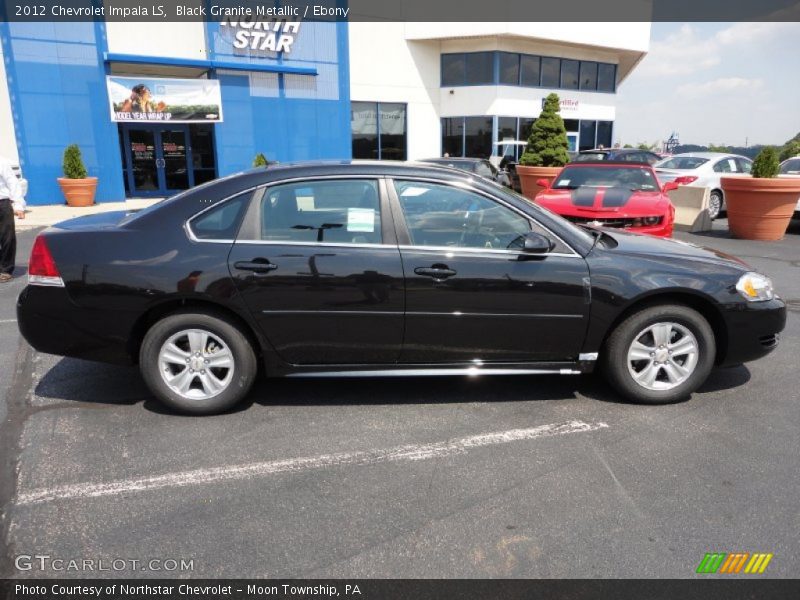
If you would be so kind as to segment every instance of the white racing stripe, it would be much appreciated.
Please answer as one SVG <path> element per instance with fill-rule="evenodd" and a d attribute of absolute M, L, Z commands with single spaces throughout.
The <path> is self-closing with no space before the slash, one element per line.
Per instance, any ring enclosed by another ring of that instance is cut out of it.
<path fill-rule="evenodd" d="M 99 483 L 82 483 L 20 493 L 17 498 L 17 505 L 29 505 L 65 499 L 78 499 L 118 495 L 164 488 L 197 485 L 222 481 L 239 480 L 281 473 L 291 473 L 336 466 L 361 466 L 389 462 L 426 460 L 464 453 L 471 449 L 537 438 L 592 431 L 609 427 L 605 422 L 588 423 L 575 420 L 566 422 L 478 435 L 446 441 L 415 445 L 407 445 L 381 450 L 350 452 L 246 464 L 169 473 L 156 476 Z"/>

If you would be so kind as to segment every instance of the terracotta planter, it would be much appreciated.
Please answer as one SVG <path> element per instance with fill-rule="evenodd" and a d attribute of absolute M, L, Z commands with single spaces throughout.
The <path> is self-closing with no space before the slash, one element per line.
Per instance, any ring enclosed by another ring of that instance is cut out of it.
<path fill-rule="evenodd" d="M 77 207 L 93 206 L 98 180 L 96 177 L 88 177 L 83 179 L 78 179 L 58 178 L 57 180 L 65 197 L 68 206 Z"/>
<path fill-rule="evenodd" d="M 727 207 L 729 228 L 735 238 L 770 241 L 782 239 L 788 227 L 800 194 L 800 179 L 736 177 L 721 177 L 721 183 Z"/>
<path fill-rule="evenodd" d="M 529 166 L 517 165 L 516 170 L 519 177 L 522 193 L 529 200 L 534 201 L 537 194 L 544 189 L 536 183 L 538 179 L 546 179 L 552 183 L 556 176 L 561 171 L 562 167 L 551 167 Z"/>

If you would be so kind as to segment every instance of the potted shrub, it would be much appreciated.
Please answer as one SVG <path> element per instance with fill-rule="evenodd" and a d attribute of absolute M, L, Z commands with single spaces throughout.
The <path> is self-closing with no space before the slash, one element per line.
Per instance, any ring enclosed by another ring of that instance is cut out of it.
<path fill-rule="evenodd" d="M 98 181 L 96 177 L 88 177 L 86 168 L 83 162 L 80 150 L 76 143 L 66 147 L 63 157 L 63 178 L 58 178 L 58 182 L 65 197 L 67 205 L 75 207 L 93 206 Z"/>
<path fill-rule="evenodd" d="M 253 168 L 264 167 L 268 166 L 269 162 L 263 153 L 258 153 L 255 157 L 252 164 Z"/>
<path fill-rule="evenodd" d="M 542 178 L 551 183 L 562 167 L 569 161 L 568 148 L 568 142 L 564 122 L 559 113 L 560 107 L 558 94 L 552 93 L 547 96 L 541 113 L 532 126 L 526 149 L 521 157 L 517 170 L 523 195 L 532 201 L 542 188 L 541 182 Z"/>
<path fill-rule="evenodd" d="M 792 217 L 800 192 L 800 179 L 790 178 L 778 178 L 779 164 L 777 150 L 773 147 L 764 147 L 754 161 L 750 177 L 721 177 L 721 184 L 726 200 L 730 232 L 736 238 L 756 240 L 779 240 L 783 238 Z"/>

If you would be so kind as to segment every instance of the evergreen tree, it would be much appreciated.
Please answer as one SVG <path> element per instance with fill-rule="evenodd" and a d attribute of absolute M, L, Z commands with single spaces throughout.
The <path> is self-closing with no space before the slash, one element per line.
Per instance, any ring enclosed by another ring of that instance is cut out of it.
<path fill-rule="evenodd" d="M 754 178 L 772 178 L 777 177 L 779 170 L 778 152 L 773 146 L 765 146 L 759 153 L 753 163 L 751 173 Z"/>
<path fill-rule="evenodd" d="M 63 162 L 62 166 L 65 178 L 72 179 L 83 179 L 87 177 L 87 171 L 82 159 L 81 152 L 77 144 L 70 144 L 65 150 L 63 157 Z"/>
<path fill-rule="evenodd" d="M 552 93 L 547 96 L 540 115 L 532 126 L 526 149 L 520 159 L 520 165 L 527 166 L 561 167 L 569 162 L 568 143 L 564 122 L 559 113 L 560 107 L 558 94 Z"/>

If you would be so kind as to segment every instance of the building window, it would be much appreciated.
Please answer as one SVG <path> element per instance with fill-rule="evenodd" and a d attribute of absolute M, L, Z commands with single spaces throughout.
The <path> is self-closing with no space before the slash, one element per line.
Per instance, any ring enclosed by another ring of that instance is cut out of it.
<path fill-rule="evenodd" d="M 580 64 L 580 90 L 597 90 L 597 73 L 598 67 L 597 63 L 582 61 Z"/>
<path fill-rule="evenodd" d="M 442 87 L 473 85 L 504 85 L 590 91 L 615 92 L 616 86 L 616 65 L 612 64 L 553 57 L 542 57 L 534 55 L 499 51 L 489 52 L 441 54 L 441 83 Z"/>
<path fill-rule="evenodd" d="M 561 61 L 561 88 L 566 89 L 578 89 L 579 85 L 579 61 L 573 60 L 565 60 L 567 59 Z"/>
<path fill-rule="evenodd" d="M 520 55 L 515 53 L 499 52 L 499 83 L 503 85 L 520 85 Z"/>
<path fill-rule="evenodd" d="M 556 88 L 560 87 L 560 59 L 549 57 L 542 57 L 541 62 L 541 87 Z"/>
<path fill-rule="evenodd" d="M 498 117 L 498 125 L 496 141 L 511 140 L 516 140 L 517 132 L 517 119 L 514 117 Z"/>
<path fill-rule="evenodd" d="M 596 143 L 598 147 L 602 146 L 609 149 L 612 145 L 613 121 L 598 121 L 597 128 Z"/>
<path fill-rule="evenodd" d="M 615 92 L 616 76 L 616 65 L 610 64 L 604 64 L 602 63 L 598 65 L 598 85 L 597 87 L 598 91 L 607 92 Z"/>
<path fill-rule="evenodd" d="M 442 86 L 457 86 L 464 85 L 466 71 L 465 54 L 443 54 L 441 63 L 442 75 Z"/>
<path fill-rule="evenodd" d="M 520 82 L 522 86 L 540 86 L 540 57 L 531 55 L 522 55 L 520 63 L 521 78 Z"/>
<path fill-rule="evenodd" d="M 466 85 L 488 85 L 494 83 L 494 52 L 479 52 L 475 53 L 466 53 Z"/>
<path fill-rule="evenodd" d="M 442 153 L 452 157 L 459 157 L 463 156 L 463 118 L 442 118 Z"/>
<path fill-rule="evenodd" d="M 396 103 L 352 102 L 351 110 L 352 157 L 358 159 L 399 160 L 406 160 L 407 152 L 406 104 Z"/>
<path fill-rule="evenodd" d="M 597 122 L 593 120 L 581 120 L 580 124 L 579 151 L 594 149 L 596 147 L 595 143 L 596 129 Z"/>
<path fill-rule="evenodd" d="M 466 117 L 464 128 L 465 133 L 464 150 L 464 156 L 474 158 L 487 158 L 491 156 L 492 150 L 492 141 L 493 119 L 490 115 L 489 117 Z"/>

